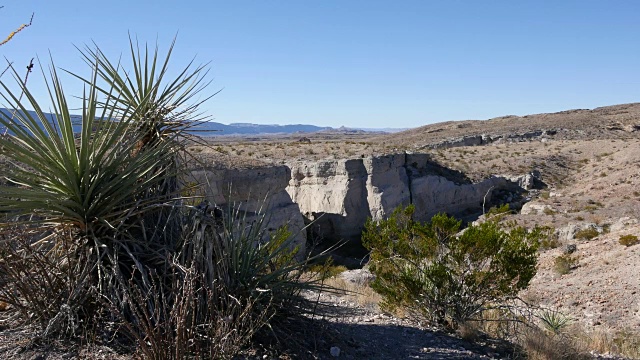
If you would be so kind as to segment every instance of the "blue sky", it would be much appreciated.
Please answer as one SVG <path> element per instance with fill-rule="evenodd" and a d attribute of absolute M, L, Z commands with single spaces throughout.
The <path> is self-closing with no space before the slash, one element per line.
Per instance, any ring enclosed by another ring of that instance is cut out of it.
<path fill-rule="evenodd" d="M 49 50 L 57 66 L 84 74 L 88 72 L 75 47 L 95 42 L 113 58 L 127 51 L 129 31 L 143 41 L 159 44 L 164 50 L 177 32 L 178 38 L 173 64 L 176 70 L 195 56 L 198 63 L 210 63 L 213 82 L 209 91 L 223 90 L 205 105 L 205 109 L 218 123 L 247 122 L 270 124 L 312 123 L 317 125 L 359 127 L 414 127 L 439 121 L 488 118 L 510 114 L 521 115 L 640 101 L 640 1 L 543 1 L 455 1 L 350 1 L 346 0 L 250 1 L 124 1 L 7 0 L 0 4 L 0 38 L 5 36 L 35 13 L 34 24 L 0 48 L 0 55 L 14 62 L 20 71 L 37 54 L 46 65 Z M 44 96 L 37 71 L 29 84 L 36 94 Z M 79 89 L 72 79 L 67 79 L 70 94 Z M 2 81 L 11 81 L 5 73 Z"/>

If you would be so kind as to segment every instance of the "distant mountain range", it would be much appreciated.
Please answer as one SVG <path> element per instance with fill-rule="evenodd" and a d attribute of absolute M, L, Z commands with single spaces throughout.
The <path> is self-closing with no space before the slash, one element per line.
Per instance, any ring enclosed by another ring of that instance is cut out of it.
<path fill-rule="evenodd" d="M 282 134 L 311 133 L 323 131 L 354 131 L 352 130 L 371 132 L 397 132 L 405 129 L 397 129 L 349 128 L 341 127 L 336 129 L 334 128 L 303 124 L 281 125 L 269 125 L 246 123 L 233 123 L 228 125 L 216 122 L 206 122 L 194 128 L 195 132 L 199 135 L 204 136 L 247 135 L 268 134 Z M 79 132 L 79 126 L 81 119 L 81 115 L 72 115 L 72 120 L 77 124 L 74 130 Z M 5 108 L 0 108 L 0 112 L 10 117 L 11 111 Z M 49 113 L 44 113 L 50 122 L 55 117 Z M 35 111 L 28 111 L 34 118 L 35 116 Z M 4 128 L 0 125 L 0 134 L 4 132 Z"/>
<path fill-rule="evenodd" d="M 227 125 L 215 122 L 206 122 L 194 128 L 198 132 L 202 132 L 202 135 L 208 136 L 231 135 L 245 135 L 268 134 L 283 134 L 304 133 L 308 133 L 329 130 L 333 129 L 329 127 L 321 127 L 313 125 L 298 124 L 288 125 L 268 125 L 245 123 L 234 123 Z"/>

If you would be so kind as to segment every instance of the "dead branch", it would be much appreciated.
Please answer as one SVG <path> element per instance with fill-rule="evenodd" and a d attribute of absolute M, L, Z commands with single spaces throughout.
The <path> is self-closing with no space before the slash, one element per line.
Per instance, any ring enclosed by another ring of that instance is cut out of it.
<path fill-rule="evenodd" d="M 14 31 L 9 34 L 6 39 L 1 42 L 0 41 L 0 46 L 1 46 L 7 43 L 18 33 L 28 27 L 32 25 L 33 18 L 35 13 L 32 13 L 32 15 L 29 23 L 27 24 L 23 24 Z"/>

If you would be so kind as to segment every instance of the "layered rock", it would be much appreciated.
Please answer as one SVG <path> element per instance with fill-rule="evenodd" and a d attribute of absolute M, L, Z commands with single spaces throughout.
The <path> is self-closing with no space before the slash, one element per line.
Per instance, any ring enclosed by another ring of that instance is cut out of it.
<path fill-rule="evenodd" d="M 358 241 L 366 219 L 370 217 L 376 220 L 383 219 L 399 206 L 414 204 L 416 208 L 415 214 L 416 220 L 426 221 L 439 212 L 443 212 L 456 215 L 482 210 L 483 205 L 489 206 L 494 191 L 514 187 L 513 183 L 498 176 L 475 184 L 466 181 L 462 175 L 441 167 L 430 160 L 428 154 L 393 154 L 383 156 L 346 160 L 325 160 L 314 162 L 297 162 L 289 164 L 292 172 L 292 177 L 287 190 L 293 201 L 297 203 L 305 217 L 309 220 L 316 236 L 336 240 L 344 239 Z"/>
<path fill-rule="evenodd" d="M 293 232 L 296 243 L 303 248 L 307 238 L 307 224 L 314 239 L 349 240 L 358 245 L 367 218 L 384 219 L 397 207 L 412 204 L 416 207 L 415 220 L 426 221 L 439 212 L 459 216 L 488 209 L 494 197 L 506 192 L 510 194 L 517 185 L 502 177 L 493 177 L 478 183 L 472 183 L 462 174 L 434 163 L 427 154 L 407 154 L 403 153 L 357 159 L 326 160 L 311 162 L 297 162 L 286 165 L 223 166 L 211 164 L 191 169 L 191 182 L 208 185 L 203 188 L 203 196 L 218 207 L 238 209 L 248 216 L 248 221 L 254 221 L 262 214 L 267 214 L 266 228 L 271 231 L 285 225 Z"/>
<path fill-rule="evenodd" d="M 367 187 L 367 201 L 369 205 L 368 211 L 365 217 L 371 217 L 375 220 L 381 220 L 399 206 L 405 206 L 411 203 L 411 194 L 409 184 L 410 181 L 406 166 L 407 154 L 394 154 L 389 155 L 376 157 L 371 157 L 361 160 L 364 164 L 367 174 L 366 189 Z"/>
<path fill-rule="evenodd" d="M 266 214 L 263 226 L 270 232 L 286 225 L 292 233 L 294 243 L 304 249 L 306 242 L 306 234 L 304 220 L 297 204 L 293 202 L 290 196 L 285 189 L 291 178 L 291 173 L 288 167 L 283 165 L 270 165 L 270 166 L 239 168 L 232 168 L 221 166 L 208 166 L 192 169 L 190 181 L 200 184 L 208 184 L 202 187 L 203 194 L 208 201 L 219 207 L 236 209 L 247 216 L 247 222 L 255 222 L 264 214 Z"/>
<path fill-rule="evenodd" d="M 413 195 L 413 203 L 416 209 L 414 219 L 420 221 L 428 221 L 432 217 L 438 213 L 459 214 L 482 210 L 483 204 L 488 209 L 490 204 L 492 203 L 493 191 L 510 186 L 509 182 L 505 179 L 500 177 L 493 177 L 478 183 L 472 184 L 457 184 L 441 176 L 433 175 L 422 177 L 412 180 L 411 191 Z"/>
<path fill-rule="evenodd" d="M 368 173 L 361 159 L 347 160 L 336 160 L 312 162 L 300 162 L 291 166 L 292 177 L 286 189 L 294 202 L 299 206 L 302 213 L 308 220 L 313 221 L 311 227 L 317 237 L 324 238 L 358 237 L 362 231 L 363 225 L 370 212 L 368 202 L 367 187 Z"/>

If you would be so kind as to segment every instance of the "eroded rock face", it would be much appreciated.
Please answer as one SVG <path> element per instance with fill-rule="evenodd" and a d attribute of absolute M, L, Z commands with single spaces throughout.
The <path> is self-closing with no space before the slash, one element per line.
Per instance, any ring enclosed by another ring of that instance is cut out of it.
<path fill-rule="evenodd" d="M 456 215 L 473 211 L 481 211 L 483 205 L 490 206 L 494 191 L 515 186 L 505 178 L 495 177 L 475 184 L 432 162 L 427 154 L 394 154 L 384 156 L 346 160 L 326 160 L 314 162 L 295 162 L 290 164 L 292 175 L 287 191 L 307 219 L 314 222 L 311 225 L 315 235 L 325 239 L 359 241 L 366 219 L 370 217 L 376 220 L 386 218 L 396 207 L 414 204 L 416 208 L 415 216 L 418 221 L 426 221 L 440 211 Z"/>
<path fill-rule="evenodd" d="M 306 239 L 304 219 L 297 204 L 292 201 L 291 197 L 285 189 L 291 178 L 291 173 L 288 167 L 281 165 L 273 165 L 264 167 L 250 168 L 241 168 L 209 167 L 202 169 L 192 169 L 191 174 L 192 180 L 197 183 L 210 185 L 202 187 L 206 199 L 213 204 L 220 207 L 238 209 L 247 214 L 247 220 L 251 222 L 257 220 L 261 214 L 267 214 L 265 226 L 269 232 L 286 225 L 292 233 L 294 243 L 304 250 Z"/>
<path fill-rule="evenodd" d="M 191 181 L 209 185 L 202 188 L 207 199 L 218 207 L 239 209 L 247 214 L 252 222 L 262 213 L 268 214 L 267 230 L 274 230 L 286 224 L 293 233 L 297 244 L 304 248 L 307 238 L 305 226 L 309 225 L 314 240 L 349 241 L 353 244 L 358 244 L 367 218 L 384 219 L 397 207 L 412 204 L 416 206 L 415 217 L 417 221 L 427 221 L 439 211 L 454 215 L 466 215 L 471 212 L 481 212 L 484 205 L 488 210 L 496 191 L 500 193 L 517 185 L 502 177 L 493 177 L 478 183 L 472 183 L 461 173 L 443 167 L 430 160 L 429 154 L 406 154 L 402 153 L 361 159 L 326 160 L 311 162 L 297 162 L 286 165 L 253 166 L 233 168 L 229 166 L 208 166 L 191 169 Z"/>
<path fill-rule="evenodd" d="M 408 206 L 411 202 L 411 197 L 409 185 L 409 178 L 406 166 L 406 154 L 393 154 L 379 157 L 372 157 L 364 159 L 363 161 L 367 174 L 367 201 L 369 205 L 368 213 L 366 217 L 371 217 L 375 220 L 381 220 L 399 206 Z"/>
<path fill-rule="evenodd" d="M 343 159 L 312 162 L 300 162 L 291 166 L 291 179 L 286 189 L 294 202 L 299 206 L 302 213 L 308 220 L 313 221 L 312 228 L 317 237 L 335 239 L 335 234 L 349 238 L 359 236 L 369 212 L 367 189 L 368 174 L 362 159 L 347 160 Z"/>
<path fill-rule="evenodd" d="M 490 178 L 478 183 L 472 184 L 463 184 L 459 185 L 441 176 L 430 175 L 412 180 L 411 191 L 414 195 L 413 200 L 416 210 L 414 219 L 423 222 L 429 220 L 438 213 L 458 214 L 466 211 L 481 210 L 484 202 L 488 210 L 492 198 L 492 194 L 495 189 L 500 189 L 508 186 L 507 180 L 503 178 L 497 177 Z"/>
<path fill-rule="evenodd" d="M 541 174 L 537 169 L 526 174 L 520 175 L 503 175 L 503 177 L 517 184 L 522 188 L 526 190 L 537 189 L 542 189 L 545 185 L 541 178 Z"/>

